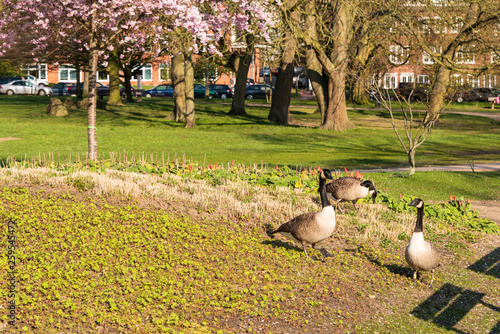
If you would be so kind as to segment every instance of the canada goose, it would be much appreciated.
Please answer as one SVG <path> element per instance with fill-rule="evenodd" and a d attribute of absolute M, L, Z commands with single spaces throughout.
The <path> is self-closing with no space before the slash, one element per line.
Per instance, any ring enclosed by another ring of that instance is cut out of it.
<path fill-rule="evenodd" d="M 358 199 L 363 199 L 370 194 L 374 204 L 377 194 L 377 192 L 372 182 L 368 180 L 363 182 L 358 179 L 354 177 L 341 177 L 334 180 L 326 185 L 326 191 L 330 198 L 336 202 L 335 205 L 341 213 L 342 211 L 337 204 L 343 201 L 351 201 L 355 209 L 358 210 L 355 204 Z"/>
<path fill-rule="evenodd" d="M 310 243 L 314 249 L 316 244 L 330 237 L 334 230 L 336 225 L 335 216 L 335 212 L 327 197 L 325 187 L 326 179 L 333 179 L 331 171 L 327 169 L 323 169 L 319 174 L 319 189 L 322 205 L 322 210 L 318 212 L 313 212 L 302 214 L 283 224 L 275 230 L 269 233 L 272 234 L 279 233 L 288 238 L 301 243 L 307 258 L 309 258 L 306 248 L 306 243 Z M 332 255 L 325 249 L 321 247 L 320 252 L 326 257 Z"/>
<path fill-rule="evenodd" d="M 439 265 L 439 254 L 432 244 L 424 240 L 423 231 L 424 201 L 416 197 L 409 205 L 417 208 L 417 219 L 414 231 L 410 242 L 405 251 L 405 257 L 408 264 L 414 271 L 413 278 L 417 280 L 418 271 L 431 271 L 431 280 L 429 287 L 431 286 L 434 278 L 434 271 Z"/>

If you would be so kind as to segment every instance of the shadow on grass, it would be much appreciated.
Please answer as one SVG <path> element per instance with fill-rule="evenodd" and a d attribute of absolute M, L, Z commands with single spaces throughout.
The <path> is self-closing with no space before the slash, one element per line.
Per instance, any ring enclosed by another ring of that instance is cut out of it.
<path fill-rule="evenodd" d="M 468 269 L 476 272 L 492 276 L 496 278 L 500 279 L 500 246 L 494 250 L 483 257 L 468 267 Z"/>
<path fill-rule="evenodd" d="M 273 240 L 265 240 L 260 243 L 264 245 L 269 245 L 275 248 L 284 248 L 288 250 L 294 250 L 299 252 L 304 253 L 304 252 L 303 248 L 299 247 L 288 242 L 284 242 L 280 240 L 276 239 L 271 239 Z"/>
<path fill-rule="evenodd" d="M 439 326 L 451 331 L 458 333 L 467 333 L 453 327 L 468 314 L 472 309 L 478 305 L 482 305 L 489 308 L 494 311 L 500 313 L 500 307 L 487 303 L 482 300 L 485 294 L 456 286 L 446 282 L 441 288 L 410 312 L 414 316 L 425 321 L 430 321 Z M 500 329 L 500 321 L 488 333 L 499 333 Z"/>

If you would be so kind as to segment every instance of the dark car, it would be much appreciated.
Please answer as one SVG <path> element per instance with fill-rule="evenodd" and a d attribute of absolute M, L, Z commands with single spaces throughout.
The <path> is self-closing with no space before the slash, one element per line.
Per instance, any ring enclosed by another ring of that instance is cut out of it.
<path fill-rule="evenodd" d="M 483 102 L 488 102 L 488 98 L 500 96 L 500 92 L 496 89 L 490 88 L 473 88 L 468 90 L 467 90 L 457 94 L 456 101 L 459 102 L 469 101 L 470 102 L 478 101 Z"/>
<path fill-rule="evenodd" d="M 270 95 L 272 88 L 270 85 L 258 84 L 254 84 L 256 85 L 251 85 L 247 86 L 245 94 L 245 98 L 248 99 L 266 99 L 266 97 L 270 96 Z"/>
<path fill-rule="evenodd" d="M 110 90 L 109 86 L 103 85 L 101 83 L 101 85 L 97 87 L 97 96 L 103 97 L 104 96 L 109 96 L 109 90 Z M 126 91 L 124 86 L 122 85 L 120 85 L 120 95 L 122 96 L 126 96 Z M 136 96 L 136 92 L 133 86 L 131 89 L 132 96 Z"/>
<path fill-rule="evenodd" d="M 68 91 L 69 95 L 75 95 L 77 94 L 77 90 L 76 83 L 69 83 Z M 98 93 L 97 95 L 99 95 L 99 89 L 105 85 L 99 82 L 96 82 Z M 81 81 L 80 86 L 82 91 L 83 91 L 84 83 L 82 82 Z M 109 91 L 109 88 L 108 89 Z M 109 95 L 109 92 L 108 93 Z"/>
<path fill-rule="evenodd" d="M 0 84 L 5 84 L 14 81 L 18 80 L 22 80 L 25 78 L 18 76 L 11 76 L 9 77 L 0 77 Z"/>
<path fill-rule="evenodd" d="M 217 97 L 222 99 L 231 98 L 233 97 L 233 93 L 231 89 L 228 85 L 216 84 L 211 84 L 213 85 L 209 85 L 209 89 L 217 93 L 218 96 Z"/>
<path fill-rule="evenodd" d="M 200 84 L 194 84 L 194 97 L 197 98 L 204 98 L 205 96 L 205 86 Z M 209 97 L 207 98 L 211 99 L 217 97 L 218 94 L 214 91 L 209 89 Z"/>
<path fill-rule="evenodd" d="M 402 98 L 413 101 L 427 101 L 430 91 L 430 84 L 420 83 L 408 82 L 404 82 L 399 84 L 398 91 L 398 95 Z"/>
<path fill-rule="evenodd" d="M 173 97 L 174 93 L 174 89 L 173 85 L 167 84 L 161 84 L 151 89 L 143 91 L 142 94 L 145 97 Z"/>
<path fill-rule="evenodd" d="M 58 96 L 66 96 L 71 95 L 69 91 L 70 87 L 72 84 L 71 83 L 61 82 L 56 84 L 51 87 L 52 89 L 53 95 Z M 76 90 L 75 93 L 76 95 Z"/>

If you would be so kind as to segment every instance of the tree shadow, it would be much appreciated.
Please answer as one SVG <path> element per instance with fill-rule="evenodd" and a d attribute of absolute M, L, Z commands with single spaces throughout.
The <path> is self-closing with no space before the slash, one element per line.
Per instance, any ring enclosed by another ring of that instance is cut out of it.
<path fill-rule="evenodd" d="M 474 271 L 478 273 L 481 273 L 492 276 L 496 278 L 500 279 L 500 247 L 498 247 L 468 267 L 467 269 Z"/>
<path fill-rule="evenodd" d="M 463 331 L 453 327 L 470 312 L 475 307 L 480 304 L 500 313 L 500 307 L 487 303 L 482 300 L 485 294 L 455 286 L 449 283 L 445 283 L 441 288 L 410 312 L 414 316 L 425 321 L 430 321 L 439 326 L 451 331 L 458 333 L 467 333 Z M 500 325 L 500 321 L 491 329 L 490 334 L 499 333 Z"/>
<path fill-rule="evenodd" d="M 369 261 L 374 264 L 378 266 L 386 269 L 390 272 L 399 276 L 404 277 L 412 277 L 413 272 L 411 268 L 405 266 L 401 266 L 396 264 L 384 264 L 370 254 L 361 250 L 357 249 L 346 249 L 345 252 L 359 253 Z"/>

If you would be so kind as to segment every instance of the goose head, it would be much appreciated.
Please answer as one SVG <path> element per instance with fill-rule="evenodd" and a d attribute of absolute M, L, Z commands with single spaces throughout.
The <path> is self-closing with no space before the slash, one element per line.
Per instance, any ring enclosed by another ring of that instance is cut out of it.
<path fill-rule="evenodd" d="M 367 180 L 363 182 L 362 181 L 361 186 L 365 187 L 369 189 L 369 193 L 372 199 L 372 200 L 374 204 L 378 193 L 372 182 L 368 180 Z"/>
<path fill-rule="evenodd" d="M 423 200 L 419 198 L 415 198 L 409 205 L 408 203 L 408 206 L 412 206 L 418 208 L 418 209 L 423 208 L 424 204 Z"/>
<path fill-rule="evenodd" d="M 330 170 L 328 169 L 322 169 L 321 172 L 320 177 L 325 180 L 328 179 L 332 180 L 333 178 L 333 177 Z"/>

